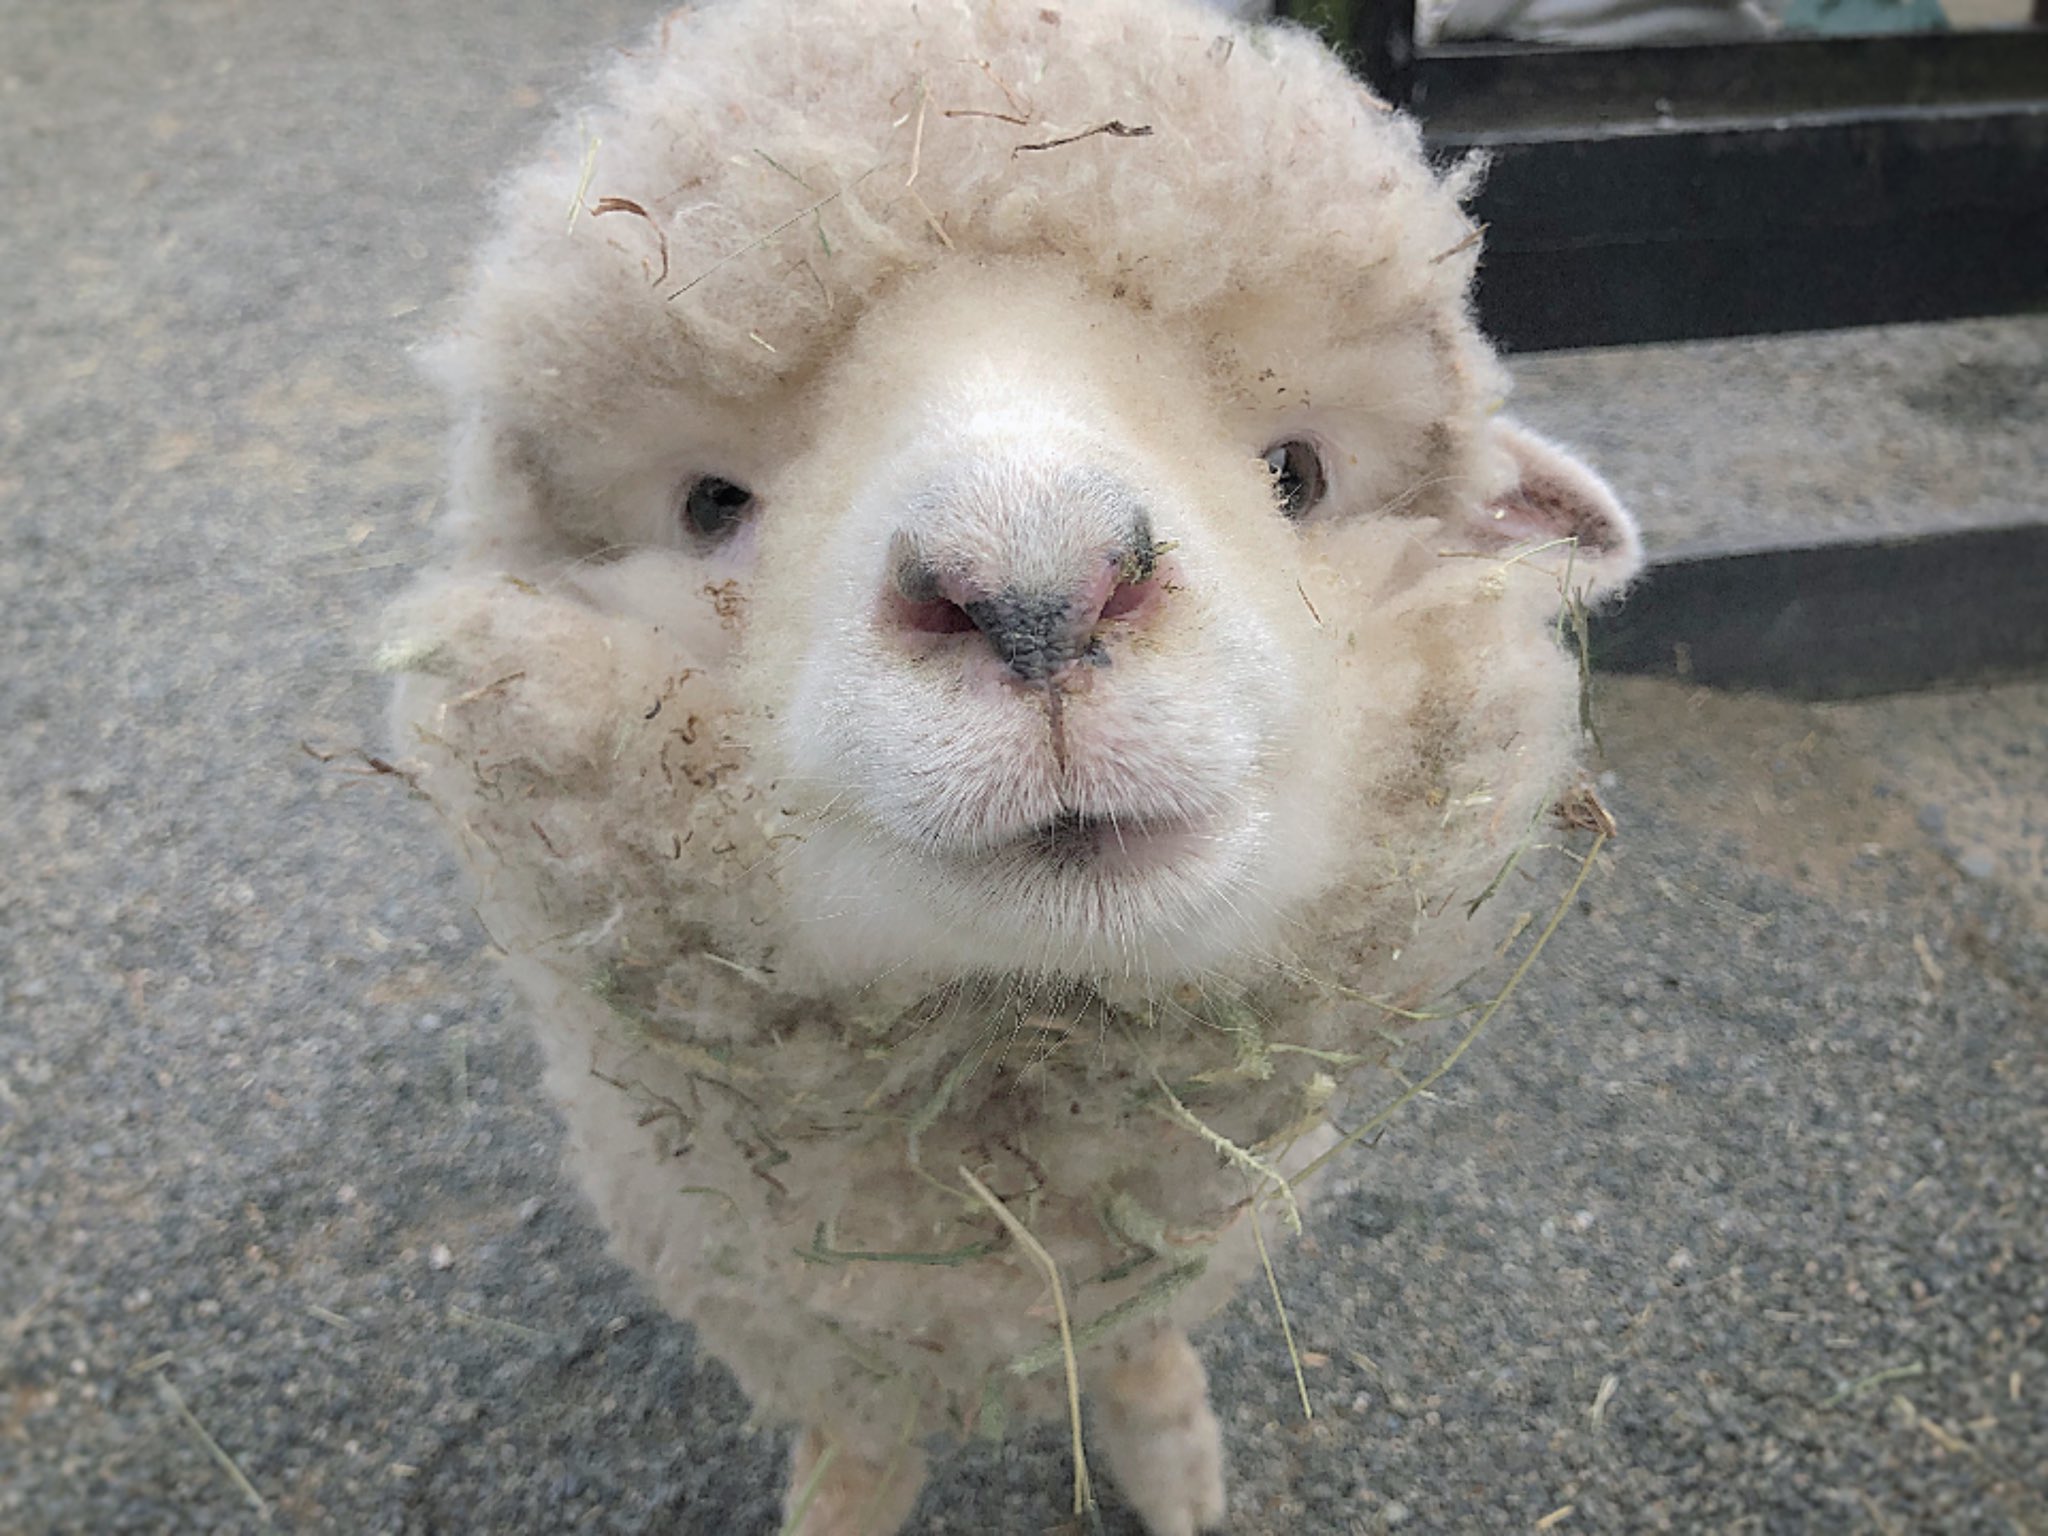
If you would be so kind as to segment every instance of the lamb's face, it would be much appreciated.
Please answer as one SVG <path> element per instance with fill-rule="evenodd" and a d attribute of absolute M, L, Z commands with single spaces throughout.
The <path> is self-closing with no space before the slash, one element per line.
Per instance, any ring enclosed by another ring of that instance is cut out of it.
<path fill-rule="evenodd" d="M 1563 664 L 1542 629 L 1558 598 L 1542 559 L 1517 567 L 1513 602 L 1495 565 L 1440 558 L 1469 534 L 1406 517 L 1385 482 L 1473 432 L 1471 423 L 1388 412 L 1388 380 L 1415 366 L 1398 344 L 1344 348 L 1287 391 L 1242 359 L 1283 358 L 1300 317 L 1285 304 L 1247 305 L 1238 328 L 1189 337 L 1054 267 L 966 262 L 919 275 L 870 307 L 803 385 L 758 403 L 729 438 L 684 442 L 630 374 L 593 391 L 604 410 L 545 448 L 559 537 L 593 547 L 600 559 L 527 569 L 590 604 L 676 638 L 679 662 L 716 674 L 736 706 L 721 723 L 726 789 L 741 780 L 791 821 L 770 858 L 742 855 L 755 926 L 783 967 L 853 983 L 887 973 L 919 988 L 972 972 L 1036 975 L 1137 991 L 1281 964 L 1331 926 L 1363 928 L 1355 891 L 1401 885 L 1418 857 L 1416 818 L 1436 832 L 1458 820 L 1454 795 L 1498 808 L 1550 772 Z M 714 411 L 674 414 L 701 434 Z"/>
<path fill-rule="evenodd" d="M 1314 755 L 1303 735 L 1317 659 L 1304 642 L 1314 623 L 1295 588 L 1298 543 L 1259 440 L 1241 435 L 1202 357 L 1054 276 L 987 270 L 921 281 L 875 312 L 813 403 L 831 429 L 763 502 L 754 664 L 763 696 L 787 699 L 766 742 L 822 815 L 794 860 L 801 924 L 829 944 L 836 967 L 936 963 L 942 968 L 1175 977 L 1270 943 L 1274 906 L 1317 880 L 1309 830 L 1329 814 L 1295 767 Z"/>
<path fill-rule="evenodd" d="M 1465 310 L 1469 226 L 1395 124 L 1303 38 L 1281 33 L 1241 47 L 1109 0 L 1052 24 L 1036 6 L 875 13 L 872 33 L 794 30 L 788 54 L 732 8 L 691 13 L 689 46 L 623 69 L 587 220 L 561 232 L 562 163 L 515 183 L 509 228 L 485 265 L 450 372 L 471 417 L 456 490 L 478 563 L 635 631 L 596 630 L 615 672 L 643 646 L 659 671 L 620 696 L 667 698 L 682 676 L 717 692 L 717 758 L 678 780 L 667 756 L 652 765 L 678 798 L 615 801 L 613 847 L 673 846 L 685 874 L 589 875 L 587 892 L 542 901 L 599 924 L 660 893 L 661 921 L 779 976 L 934 988 L 967 973 L 1027 974 L 1140 992 L 1296 963 L 1383 970 L 1476 867 L 1495 868 L 1568 761 L 1573 675 L 1549 638 L 1562 572 L 1618 580 L 1636 558 L 1625 517 L 1575 465 L 1492 419 L 1501 379 Z M 1000 113 L 918 107 L 986 84 L 1026 79 L 1046 123 L 1092 120 L 1113 104 L 1156 132 L 1023 157 Z M 577 747 L 541 759 L 626 764 L 641 729 L 627 716 L 578 721 Z M 1580 547 L 1507 562 L 1462 558 L 1566 534 Z M 735 248 L 720 220 L 805 238 Z M 732 827 L 681 850 L 716 795 Z M 692 138 L 740 121 L 750 156 Z M 905 160 L 855 169 L 879 136 Z M 959 79 L 917 60 L 981 59 Z M 512 650 L 493 666 L 541 688 Z M 763 82 L 744 103 L 720 95 L 730 80 Z"/>

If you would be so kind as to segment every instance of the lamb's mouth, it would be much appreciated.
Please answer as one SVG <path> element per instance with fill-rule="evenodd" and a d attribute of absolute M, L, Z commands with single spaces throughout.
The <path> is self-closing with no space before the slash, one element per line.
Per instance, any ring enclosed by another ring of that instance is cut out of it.
<path fill-rule="evenodd" d="M 1001 854 L 1062 870 L 1096 869 L 1140 871 L 1171 861 L 1185 853 L 1197 835 L 1197 828 L 1187 819 L 1128 817 L 1068 810 L 1029 829 L 1000 847 Z"/>

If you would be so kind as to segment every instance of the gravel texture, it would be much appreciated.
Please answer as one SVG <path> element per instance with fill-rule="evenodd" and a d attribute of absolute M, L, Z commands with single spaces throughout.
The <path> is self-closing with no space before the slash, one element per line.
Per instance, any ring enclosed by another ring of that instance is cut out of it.
<path fill-rule="evenodd" d="M 438 420 L 404 364 L 473 238 L 485 181 L 607 38 L 631 36 L 643 8 L 619 3 L 311 6 L 280 0 L 0 0 L 0 265 L 0 642 L 0 1532 L 227 1532 L 271 1529 L 344 1532 L 771 1532 L 785 1443 L 752 1429 L 730 1378 L 636 1292 L 561 1179 L 532 1051 L 424 817 L 392 782 L 303 752 L 379 741 L 380 688 L 361 671 L 368 621 L 418 557 L 436 492 Z M 1351 1164 L 1279 1271 L 1318 1416 L 1304 1424 L 1269 1302 L 1249 1293 L 1204 1336 L 1234 1450 L 1234 1532 L 2048 1532 L 2048 685 L 1818 708 L 1629 681 L 1603 691 L 1610 799 L 1625 830 L 1524 993 L 1456 1072 Z M 1906 506 L 1923 483 L 2009 506 L 2039 494 L 2039 321 L 1524 361 L 1530 418 L 1592 442 L 1668 543 L 1724 536 L 1705 489 L 1795 523 L 1824 506 Z M 1050 1430 L 944 1458 L 913 1530 L 1018 1534 L 1063 1529 L 1066 1453 Z M 1845 441 L 1901 402 L 1966 458 L 1883 474 Z M 1824 357 L 1947 385 L 1866 402 Z M 1540 912 L 1568 867 L 1553 854 L 1509 898 Z M 1804 373 L 1841 408 L 1798 415 L 1774 379 Z M 1102 1528 L 1135 1530 L 1111 1497 Z"/>

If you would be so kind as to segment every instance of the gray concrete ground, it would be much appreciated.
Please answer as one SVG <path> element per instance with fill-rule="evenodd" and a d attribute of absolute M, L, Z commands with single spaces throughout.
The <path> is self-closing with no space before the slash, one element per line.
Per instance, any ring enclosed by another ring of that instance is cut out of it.
<path fill-rule="evenodd" d="M 1583 448 L 1610 476 L 1660 552 L 1678 554 L 2000 526 L 2042 519 L 2048 440 L 2048 314 L 1782 338 L 1744 338 L 1683 347 L 1601 349 L 1518 359 L 1514 408 L 1532 424 Z"/>
<path fill-rule="evenodd" d="M 436 485 L 436 414 L 400 356 L 432 323 L 476 225 L 484 181 L 528 133 L 535 107 L 638 21 L 638 4 L 308 5 L 286 0 L 0 0 L 0 520 L 0 1532 L 65 1532 L 770 1532 L 783 1452 L 714 1365 L 612 1265 L 557 1167 L 531 1050 L 423 820 L 389 785 L 312 761 L 297 744 L 375 741 L 380 691 L 360 670 L 366 622 L 419 555 Z M 1632 682 L 1605 690 L 1611 800 L 1626 829 L 1544 966 L 1473 1056 L 1354 1164 L 1280 1271 L 1318 1416 L 1303 1423 L 1269 1304 L 1249 1294 L 1205 1336 L 1235 1453 L 1235 1532 L 2044 1532 L 2048 1457 L 2048 685 L 1815 708 Z M 2040 511 L 2043 326 L 2009 323 L 1537 360 L 1522 366 L 1532 419 L 1594 439 L 1667 546 L 1903 519 L 1929 507 Z M 1051 1431 L 946 1459 L 913 1529 L 1011 1533 L 1062 1529 L 1064 1450 Z"/>

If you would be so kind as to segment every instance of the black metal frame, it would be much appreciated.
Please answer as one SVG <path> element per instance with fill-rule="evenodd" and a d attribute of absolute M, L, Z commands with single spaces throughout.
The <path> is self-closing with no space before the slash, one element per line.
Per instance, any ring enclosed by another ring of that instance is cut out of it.
<path fill-rule="evenodd" d="M 1413 43 L 1413 0 L 1293 0 L 1292 12 L 1326 27 L 1381 95 L 1418 115 L 1435 154 L 1487 153 L 1493 166 L 1473 211 L 1489 228 L 1478 296 L 1484 326 L 1508 351 L 1654 341 L 1959 317 L 2048 307 L 2048 29 L 1612 49 L 1463 44 L 1418 50 Z"/>
<path fill-rule="evenodd" d="M 1764 690 L 1807 699 L 1848 698 L 1912 689 L 2001 681 L 2048 673 L 2048 525 L 2039 523 L 1862 543 L 1754 551 L 1656 563 L 1618 607 L 1593 616 L 1591 658 L 1602 671 L 1681 677 L 1709 686 Z"/>

